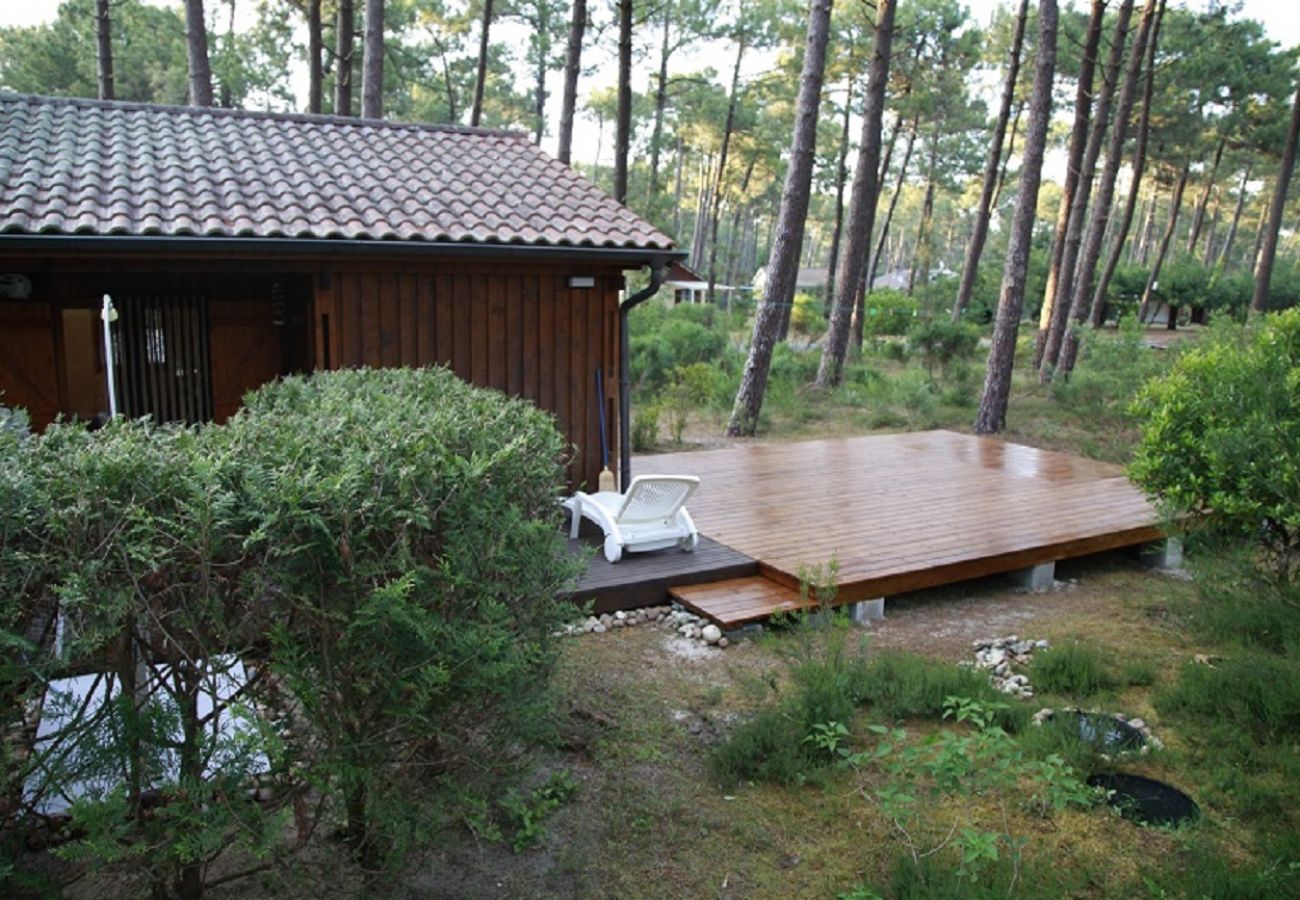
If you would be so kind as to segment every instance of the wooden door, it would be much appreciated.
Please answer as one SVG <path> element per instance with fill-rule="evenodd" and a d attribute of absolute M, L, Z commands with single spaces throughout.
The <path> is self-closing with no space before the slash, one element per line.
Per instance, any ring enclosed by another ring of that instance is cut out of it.
<path fill-rule="evenodd" d="M 40 302 L 0 302 L 0 405 L 27 410 L 34 428 L 43 428 L 57 416 L 60 407 L 55 338 L 55 321 L 52 304 Z"/>

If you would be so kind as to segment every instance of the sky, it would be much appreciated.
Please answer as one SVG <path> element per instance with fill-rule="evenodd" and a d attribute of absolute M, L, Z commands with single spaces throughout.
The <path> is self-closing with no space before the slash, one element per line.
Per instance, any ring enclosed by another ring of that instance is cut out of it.
<path fill-rule="evenodd" d="M 1300 8 L 1291 0 L 1243 0 L 1242 17 L 1257 19 L 1262 22 L 1271 38 L 1286 47 L 1300 46 Z M 0 0 L 0 25 L 30 25 L 52 20 L 61 0 Z M 1007 4 L 1011 0 L 965 0 L 978 22 L 988 22 L 991 11 L 998 6 Z M 179 5 L 179 0 L 170 3 L 166 0 L 149 0 L 160 5 Z M 243 5 L 251 8 L 255 5 L 253 0 L 244 0 Z M 1084 5 L 1078 0 L 1067 5 L 1078 6 Z M 1203 6 L 1204 2 L 1193 1 L 1192 6 Z"/>

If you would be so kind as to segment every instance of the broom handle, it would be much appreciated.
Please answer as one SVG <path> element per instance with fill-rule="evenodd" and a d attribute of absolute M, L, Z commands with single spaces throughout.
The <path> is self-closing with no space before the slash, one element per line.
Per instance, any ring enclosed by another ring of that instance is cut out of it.
<path fill-rule="evenodd" d="M 608 452 L 606 428 L 605 399 L 603 393 L 603 376 L 602 369 L 598 366 L 595 371 L 596 390 L 598 402 L 602 464 L 602 468 L 608 468 Z"/>

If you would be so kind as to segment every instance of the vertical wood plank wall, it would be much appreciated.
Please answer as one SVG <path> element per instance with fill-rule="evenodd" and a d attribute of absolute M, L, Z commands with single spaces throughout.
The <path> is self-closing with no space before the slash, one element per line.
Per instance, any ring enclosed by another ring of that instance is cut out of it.
<path fill-rule="evenodd" d="M 527 399 L 555 415 L 560 431 L 575 448 L 568 475 L 571 486 L 595 489 L 601 467 L 599 403 L 604 403 L 611 468 L 617 470 L 618 292 L 622 285 L 622 271 L 562 268 L 469 267 L 458 263 L 441 268 L 339 269 L 317 278 L 315 301 L 316 365 L 321 368 L 445 365 L 466 381 Z M 569 275 L 594 275 L 594 288 L 569 288 Z M 597 398 L 595 380 L 596 367 L 603 369 L 603 396 Z"/>

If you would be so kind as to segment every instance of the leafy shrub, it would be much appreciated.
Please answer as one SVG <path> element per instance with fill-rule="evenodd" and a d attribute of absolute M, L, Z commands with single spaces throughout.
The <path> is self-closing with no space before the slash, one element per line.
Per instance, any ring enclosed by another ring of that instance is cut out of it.
<path fill-rule="evenodd" d="M 820 301 L 815 297 L 807 293 L 797 293 L 794 298 L 791 313 L 790 327 L 795 333 L 809 337 L 816 337 L 825 332 L 828 324 Z"/>
<path fill-rule="evenodd" d="M 690 413 L 709 403 L 713 396 L 716 369 L 704 363 L 696 363 L 689 366 L 680 367 L 674 371 L 671 383 L 664 393 L 663 405 L 669 414 L 669 426 L 674 444 L 680 445 Z"/>
<path fill-rule="evenodd" d="M 979 342 L 979 331 L 975 326 L 964 322 L 954 323 L 942 316 L 917 322 L 907 333 L 908 345 L 911 353 L 921 358 L 932 381 L 937 368 L 946 372 L 955 363 L 973 358 Z"/>
<path fill-rule="evenodd" d="M 684 305 L 675 308 L 664 317 L 655 329 L 631 335 L 629 349 L 632 379 L 639 390 L 652 394 L 660 391 L 671 382 L 673 372 L 679 368 L 694 364 L 715 362 L 722 356 L 727 344 L 725 332 L 700 323 L 711 319 L 694 311 L 699 307 Z"/>
<path fill-rule="evenodd" d="M 251 526 L 247 543 L 263 557 L 254 592 L 273 610 L 275 625 L 270 631 L 270 667 L 311 728 L 308 743 L 290 744 L 306 775 L 346 821 L 347 839 L 368 871 L 418 837 L 430 821 L 416 777 L 429 764 L 447 772 L 469 760 L 482 769 L 515 737 L 539 725 L 547 709 L 546 684 L 556 653 L 550 635 L 567 613 L 556 595 L 576 574 L 578 564 L 565 553 L 557 520 L 564 445 L 548 416 L 526 403 L 468 386 L 445 369 L 335 371 L 285 379 L 258 389 L 228 426 L 231 445 L 240 456 L 242 504 Z"/>
<path fill-rule="evenodd" d="M 918 308 L 917 301 L 903 292 L 891 289 L 874 290 L 865 298 L 864 307 L 863 333 L 865 338 L 876 338 L 884 336 L 898 336 L 906 334 L 913 324 Z"/>
<path fill-rule="evenodd" d="M 633 451 L 642 452 L 652 450 L 658 445 L 660 421 L 662 406 L 657 402 L 635 404 L 633 408 L 633 417 L 631 429 L 631 443 Z"/>
<path fill-rule="evenodd" d="M 1169 354 L 1153 350 L 1145 344 L 1145 330 L 1134 315 L 1121 319 L 1118 336 L 1102 331 L 1085 330 L 1082 334 L 1082 346 L 1077 364 L 1069 378 L 1057 378 L 1052 381 L 1052 396 L 1077 416 L 1127 427 L 1137 420 L 1131 402 L 1149 379 L 1165 371 L 1169 363 Z"/>
<path fill-rule="evenodd" d="M 1112 690 L 1118 686 L 1118 680 L 1112 672 L 1110 662 L 1104 654 L 1094 646 L 1076 641 L 1072 641 L 1039 651 L 1033 656 L 1028 677 L 1038 691 L 1068 696 L 1081 700 L 1103 691 Z"/>
<path fill-rule="evenodd" d="M 781 342 L 774 347 L 769 373 L 769 381 L 781 382 L 793 386 L 802 386 L 810 383 L 815 379 L 821 355 L 814 351 L 792 349 L 787 343 Z"/>
<path fill-rule="evenodd" d="M 1134 405 L 1143 422 L 1142 437 L 1130 471 L 1133 477 L 1172 516 L 1210 516 L 1214 526 L 1258 539 L 1275 552 L 1277 564 L 1286 569 L 1300 545 L 1300 458 L 1294 451 L 1300 444 L 1300 309 L 1271 315 L 1244 330 L 1222 328 L 1183 355 L 1168 374 L 1150 382 Z"/>
<path fill-rule="evenodd" d="M 244 599 L 242 581 L 259 560 L 244 547 L 240 500 L 234 487 L 236 461 L 214 432 L 117 419 L 93 434 L 74 424 L 54 424 L 22 453 L 23 477 L 45 508 L 36 511 L 45 534 L 43 545 L 17 544 L 31 554 L 23 571 L 40 576 L 17 586 L 27 611 L 59 612 L 62 642 L 25 646 L 26 687 L 46 687 L 46 711 L 58 725 L 15 775 L 27 782 L 30 808 L 58 809 L 61 797 L 71 797 L 73 841 L 58 849 L 62 857 L 145 877 L 155 892 L 198 896 L 208 861 L 227 852 L 250 854 L 267 864 L 286 849 L 275 816 L 288 800 L 273 777 L 279 761 L 277 741 L 266 725 L 251 718 L 237 693 L 255 693 L 257 676 L 238 684 L 237 657 L 247 655 L 267 621 L 264 605 Z M 83 696 L 53 680 L 71 667 L 90 665 L 104 672 Z M 251 797 L 252 776 L 270 762 L 273 802 L 261 806 Z"/>

